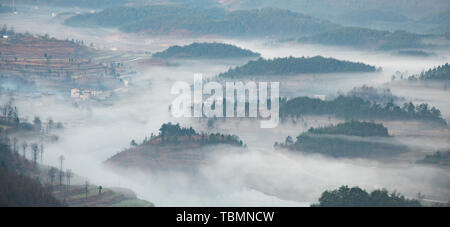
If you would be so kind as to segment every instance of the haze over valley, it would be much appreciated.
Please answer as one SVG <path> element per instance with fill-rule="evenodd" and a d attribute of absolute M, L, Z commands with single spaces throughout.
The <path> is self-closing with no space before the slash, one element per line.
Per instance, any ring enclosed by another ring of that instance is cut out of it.
<path fill-rule="evenodd" d="M 17 199 L 9 198 L 8 203 L 0 200 L 2 206 L 40 205 L 85 206 L 340 206 L 350 205 L 326 200 L 327 192 L 357 187 L 370 193 L 382 189 L 388 199 L 398 199 L 396 206 L 448 206 L 450 199 L 450 69 L 448 63 L 450 56 L 449 2 L 444 0 L 422 1 L 361 1 L 305 1 L 283 0 L 276 4 L 271 1 L 174 0 L 142 1 L 120 0 L 64 1 L 51 0 L 39 1 L 0 1 L 0 133 L 1 161 L 9 172 L 2 179 L 14 179 L 15 175 L 26 174 L 35 193 L 47 192 L 45 201 L 23 202 L 18 189 Z M 279 82 L 279 124 L 273 128 L 260 128 L 263 117 L 173 117 L 174 83 L 185 82 L 193 86 L 195 74 L 202 74 L 204 83 L 249 82 Z M 377 206 L 369 202 L 365 206 Z"/>

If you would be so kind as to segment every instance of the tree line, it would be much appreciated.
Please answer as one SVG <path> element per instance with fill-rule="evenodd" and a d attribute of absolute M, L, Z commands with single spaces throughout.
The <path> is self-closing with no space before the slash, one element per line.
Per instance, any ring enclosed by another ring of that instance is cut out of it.
<path fill-rule="evenodd" d="M 280 118 L 285 119 L 289 117 L 293 117 L 297 118 L 303 115 L 333 115 L 339 118 L 342 118 L 350 120 L 367 119 L 394 120 L 421 120 L 434 122 L 443 125 L 447 125 L 446 121 L 442 118 L 440 110 L 435 107 L 430 108 L 428 104 L 424 103 L 415 105 L 411 102 L 405 103 L 401 106 L 396 105 L 391 101 L 384 105 L 366 100 L 359 97 L 351 96 L 345 96 L 341 95 L 332 100 L 322 100 L 317 98 L 301 97 L 294 98 L 289 100 L 285 99 L 281 99 L 280 106 Z"/>
<path fill-rule="evenodd" d="M 378 189 L 373 191 L 369 193 L 365 190 L 357 186 L 355 187 L 342 186 L 337 189 L 333 190 L 327 190 L 323 192 L 318 200 L 320 202 L 317 204 L 313 204 L 312 207 L 420 207 L 422 206 L 418 200 L 414 199 L 409 199 L 398 193 L 394 192 L 391 193 L 385 189 Z"/>
<path fill-rule="evenodd" d="M 408 80 L 412 81 L 423 80 L 435 80 L 437 81 L 442 80 L 440 81 L 446 80 L 450 80 L 450 66 L 447 62 L 446 64 L 429 69 L 427 71 L 423 71 L 419 74 L 417 75 L 413 75 L 408 78 Z"/>
<path fill-rule="evenodd" d="M 217 133 L 198 133 L 191 127 L 188 128 L 179 126 L 179 123 L 175 124 L 169 123 L 162 124 L 157 135 L 151 134 L 150 138 L 146 137 L 142 143 L 144 145 L 148 145 L 152 144 L 161 145 L 176 144 L 174 145 L 183 144 L 189 144 L 210 145 L 225 144 L 237 146 L 245 146 L 238 136 L 234 135 Z M 133 139 L 129 145 L 136 146 L 140 145 Z"/>

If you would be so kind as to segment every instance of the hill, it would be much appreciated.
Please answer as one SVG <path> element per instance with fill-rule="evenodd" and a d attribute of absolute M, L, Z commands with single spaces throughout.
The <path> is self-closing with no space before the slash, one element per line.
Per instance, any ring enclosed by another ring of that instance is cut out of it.
<path fill-rule="evenodd" d="M 384 105 L 369 101 L 359 97 L 353 96 L 344 96 L 342 95 L 332 100 L 324 100 L 306 97 L 298 97 L 286 101 L 282 100 L 280 104 L 280 116 L 282 120 L 289 117 L 299 117 L 303 115 L 333 115 L 336 117 L 346 119 L 368 119 L 391 120 L 415 120 L 428 121 L 442 125 L 447 125 L 446 121 L 442 118 L 440 110 L 434 107 L 429 108 L 428 104 L 424 103 L 415 106 L 413 103 L 404 103 L 401 107 L 391 102 Z"/>
<path fill-rule="evenodd" d="M 203 163 L 206 155 L 212 153 L 211 146 L 226 146 L 228 151 L 232 148 L 241 148 L 245 146 L 241 140 L 235 135 L 228 135 L 216 133 L 199 133 L 191 128 L 183 128 L 178 124 L 167 123 L 162 125 L 158 135 L 151 135 L 149 140 L 146 138 L 141 144 L 137 144 L 134 140 L 131 143 L 132 147 L 117 154 L 108 159 L 105 163 L 109 166 L 115 167 L 134 168 L 139 168 L 153 171 L 171 169 L 178 169 L 189 170 L 199 164 Z"/>
<path fill-rule="evenodd" d="M 385 189 L 379 190 L 375 190 L 369 193 L 362 189 L 358 187 L 354 187 L 350 188 L 347 186 L 341 186 L 340 188 L 331 191 L 327 191 L 323 192 L 321 196 L 318 200 L 319 204 L 312 205 L 315 207 L 420 207 L 422 206 L 418 200 L 405 198 L 405 197 L 399 194 L 394 192 L 390 193 Z"/>
<path fill-rule="evenodd" d="M 423 72 L 417 75 L 413 75 L 408 78 L 408 80 L 414 80 L 433 81 L 445 81 L 450 80 L 450 66 L 447 62 L 445 65 L 438 66 Z"/>
<path fill-rule="evenodd" d="M 306 132 L 302 133 L 297 137 L 295 143 L 290 137 L 286 138 L 285 143 L 276 143 L 274 148 L 286 148 L 292 151 L 296 151 L 308 153 L 317 153 L 337 158 L 345 157 L 348 158 L 375 158 L 396 155 L 400 153 L 408 151 L 408 147 L 401 145 L 396 145 L 394 140 L 389 136 L 387 128 L 380 124 L 365 122 L 352 121 L 330 126 L 319 128 L 311 128 Z"/>
<path fill-rule="evenodd" d="M 155 58 L 167 59 L 174 58 L 205 59 L 213 59 L 236 58 L 250 58 L 259 57 L 260 54 L 233 45 L 220 43 L 191 43 L 193 44 L 182 46 L 172 46 L 165 50 L 164 51 L 155 53 L 152 57 Z"/>
<path fill-rule="evenodd" d="M 446 166 L 446 167 L 450 166 L 450 150 L 446 150 L 448 151 L 438 151 L 435 153 L 430 155 L 426 155 L 422 160 L 418 160 L 417 163 L 425 164 L 429 164 L 441 166 Z"/>
<path fill-rule="evenodd" d="M 368 9 L 366 10 L 355 10 L 343 14 L 338 17 L 339 21 L 345 24 L 369 24 L 375 22 L 393 22 L 397 23 L 401 22 L 405 22 L 409 20 L 408 17 L 404 16 L 404 15 L 389 11 L 378 10 L 372 9 Z"/>
<path fill-rule="evenodd" d="M 52 38 L 47 35 L 43 36 L 33 35 L 25 33 L 17 33 L 12 29 L 4 25 L 0 31 L 0 37 L 6 36 L 9 37 L 0 39 L 0 55 L 4 57 L 31 58 L 43 57 L 48 58 L 71 58 L 87 56 L 93 53 L 93 49 L 83 45 L 78 42 L 66 40 L 60 40 Z"/>
<path fill-rule="evenodd" d="M 320 56 L 316 56 L 314 57 L 306 57 L 296 58 L 292 57 L 269 59 L 258 58 L 258 60 L 250 61 L 246 65 L 231 68 L 226 72 L 219 74 L 218 77 L 229 78 L 238 78 L 246 76 L 278 75 L 291 75 L 309 73 L 329 73 L 352 72 L 374 72 L 377 70 L 374 66 L 347 61 L 339 60 L 332 58 L 327 58 Z"/>
<path fill-rule="evenodd" d="M 109 8 L 97 13 L 88 13 L 74 16 L 65 20 L 65 24 L 71 26 L 94 26 L 117 27 L 126 32 L 141 32 L 153 34 L 179 34 L 202 35 L 213 34 L 232 37 L 236 36 L 259 37 L 263 36 L 290 37 L 308 34 L 314 34 L 335 28 L 338 26 L 330 22 L 302 14 L 284 10 L 270 8 L 266 9 L 240 10 L 228 12 L 223 9 L 214 8 L 206 9 L 192 8 L 173 5 L 151 5 L 153 6 L 131 7 L 115 7 Z"/>
<path fill-rule="evenodd" d="M 301 38 L 298 40 L 301 42 L 321 44 L 325 45 L 346 46 L 361 48 L 382 50 L 405 49 L 423 48 L 422 39 L 425 36 L 398 30 L 394 32 L 383 31 L 357 27 L 343 27 L 335 30 L 323 32 L 324 33 Z"/>

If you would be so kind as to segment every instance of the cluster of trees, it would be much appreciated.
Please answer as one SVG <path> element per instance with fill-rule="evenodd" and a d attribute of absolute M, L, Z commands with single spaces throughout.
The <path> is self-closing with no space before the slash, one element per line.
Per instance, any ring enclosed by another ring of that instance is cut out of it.
<path fill-rule="evenodd" d="M 327 31 L 320 34 L 304 37 L 299 39 L 300 42 L 306 42 L 323 44 L 327 45 L 348 46 L 361 48 L 378 49 L 382 50 L 403 49 L 420 48 L 425 46 L 421 43 L 423 36 L 399 30 L 393 32 L 383 31 L 357 27 L 342 27 L 335 30 Z"/>
<path fill-rule="evenodd" d="M 399 194 L 395 192 L 390 193 L 385 189 L 379 190 L 375 190 L 369 193 L 365 190 L 358 187 L 354 187 L 350 188 L 347 186 L 341 186 L 339 189 L 328 191 L 323 192 L 320 198 L 318 204 L 312 205 L 315 207 L 420 207 L 422 206 L 418 200 L 405 198 L 404 196 Z"/>
<path fill-rule="evenodd" d="M 48 132 L 54 129 L 62 129 L 64 125 L 60 122 L 55 122 L 51 119 L 49 119 L 46 125 L 48 127 L 44 130 L 42 120 L 36 115 L 32 123 L 25 122 L 20 120 L 18 111 L 16 105 L 15 107 L 11 101 L 3 105 L 0 105 L 0 125 L 8 126 L 14 129 L 19 130 L 23 129 L 24 130 L 34 130 L 39 132 L 43 130 Z"/>
<path fill-rule="evenodd" d="M 360 87 L 355 87 L 351 90 L 347 92 L 346 96 L 355 97 L 359 97 L 367 101 L 376 102 L 384 105 L 390 102 L 395 102 L 400 101 L 405 99 L 392 94 L 391 90 L 388 88 L 377 88 L 365 85 L 364 85 Z"/>
<path fill-rule="evenodd" d="M 4 24 L 1 29 L 0 31 L 0 35 L 1 37 L 6 36 L 12 36 L 16 33 L 15 32 L 13 27 L 11 27 L 7 28 L 9 27 L 5 24 Z"/>
<path fill-rule="evenodd" d="M 178 144 L 182 143 L 186 144 L 191 143 L 197 143 L 202 145 L 226 144 L 240 146 L 244 146 L 243 142 L 239 138 L 238 136 L 234 135 L 215 133 L 198 133 L 191 127 L 188 128 L 182 127 L 178 124 L 173 124 L 170 122 L 162 125 L 159 130 L 159 134 L 156 136 L 152 134 L 149 141 L 147 137 L 142 144 L 153 144 L 155 140 L 160 139 L 160 144 Z M 131 143 L 134 146 L 139 145 L 133 140 Z"/>
<path fill-rule="evenodd" d="M 353 136 L 369 137 L 372 136 L 385 137 L 389 137 L 388 129 L 381 124 L 374 123 L 370 122 L 351 121 L 344 123 L 340 123 L 332 127 L 328 127 L 310 128 L 307 133 L 318 134 L 344 135 Z"/>
<path fill-rule="evenodd" d="M 428 52 L 420 50 L 401 50 L 397 52 L 399 55 L 415 57 L 428 57 L 436 54 L 432 52 Z"/>
<path fill-rule="evenodd" d="M 261 55 L 246 49 L 243 49 L 234 45 L 219 43 L 191 43 L 193 44 L 182 46 L 172 46 L 165 50 L 164 51 L 153 54 L 153 58 L 161 58 L 165 59 L 170 58 L 209 58 L 207 59 L 216 58 L 243 58 L 258 57 Z"/>
<path fill-rule="evenodd" d="M 442 66 L 435 67 L 426 71 L 421 72 L 419 75 L 414 75 L 409 77 L 408 79 L 411 80 L 450 80 L 450 66 L 447 62 L 445 65 L 440 65 Z"/>
<path fill-rule="evenodd" d="M 338 158 L 343 157 L 363 157 L 368 158 L 395 155 L 399 153 L 408 151 L 408 147 L 401 145 L 396 145 L 394 141 L 378 140 L 381 137 L 389 137 L 388 130 L 383 125 L 369 122 L 360 122 L 352 121 L 326 127 L 318 128 L 311 128 L 306 132 L 300 134 L 294 143 L 291 137 L 287 137 L 284 143 L 275 143 L 274 148 L 286 148 L 290 150 L 311 153 L 318 153 Z"/>
<path fill-rule="evenodd" d="M 65 25 L 76 26 L 100 26 L 117 27 L 126 32 L 147 32 L 155 34 L 166 34 L 175 31 L 186 31 L 192 34 L 217 34 L 227 36 L 251 36 L 255 37 L 268 36 L 296 36 L 308 34 L 313 34 L 336 28 L 338 26 L 330 22 L 287 10 L 267 8 L 263 9 L 244 10 L 240 10 L 228 12 L 224 9 L 214 8 L 204 9 L 170 5 L 151 5 L 153 6 L 135 7 L 116 7 L 108 8 L 100 12 L 92 14 L 90 13 L 73 16 L 65 21 Z"/>
<path fill-rule="evenodd" d="M 0 140 L 0 206 L 60 206 L 62 205 L 52 194 L 50 189 L 41 184 L 39 180 L 28 176 L 23 173 L 23 163 L 19 157 L 18 159 L 17 153 L 12 150 L 10 145 L 5 142 L 4 136 L 1 137 L 4 138 Z"/>
<path fill-rule="evenodd" d="M 244 76 L 276 75 L 287 75 L 307 73 L 324 73 L 347 72 L 375 72 L 377 69 L 373 66 L 357 62 L 344 61 L 331 58 L 327 58 L 320 56 L 313 57 L 303 57 L 299 58 L 291 57 L 268 59 L 259 58 L 258 60 L 250 61 L 246 65 L 230 68 L 227 72 L 219 74 L 219 77 L 236 78 Z"/>
<path fill-rule="evenodd" d="M 446 150 L 448 151 L 438 151 L 435 153 L 430 155 L 426 155 L 422 160 L 417 161 L 417 163 L 426 164 L 432 164 L 446 166 L 450 166 L 450 150 Z"/>
<path fill-rule="evenodd" d="M 285 119 L 289 117 L 299 117 L 303 115 L 333 115 L 340 118 L 349 119 L 370 119 L 393 120 L 420 120 L 431 121 L 443 125 L 448 124 L 441 116 L 440 110 L 434 107 L 429 108 L 428 104 L 424 103 L 415 106 L 412 102 L 404 103 L 401 107 L 391 102 L 384 105 L 375 102 L 371 102 L 355 96 L 345 96 L 341 95 L 334 100 L 324 100 L 306 97 L 299 97 L 289 100 L 281 99 L 280 106 L 280 118 Z"/>

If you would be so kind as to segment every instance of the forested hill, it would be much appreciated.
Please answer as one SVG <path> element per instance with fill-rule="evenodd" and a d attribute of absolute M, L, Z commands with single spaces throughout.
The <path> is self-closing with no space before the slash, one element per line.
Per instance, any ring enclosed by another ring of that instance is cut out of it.
<path fill-rule="evenodd" d="M 318 134 L 343 135 L 353 136 L 370 137 L 368 136 L 388 137 L 389 135 L 388 130 L 382 124 L 378 124 L 369 122 L 352 121 L 344 123 L 338 124 L 336 126 L 330 127 L 310 128 L 307 133 Z"/>
<path fill-rule="evenodd" d="M 233 68 L 230 68 L 227 72 L 219 74 L 219 77 L 234 78 L 238 78 L 244 76 L 278 75 L 290 75 L 308 73 L 328 73 L 351 72 L 376 72 L 376 67 L 362 63 L 339 60 L 332 58 L 327 58 L 320 56 L 316 56 L 314 57 L 304 57 L 298 58 L 292 57 L 269 59 L 258 58 L 258 60 L 250 61 L 247 64 Z"/>
<path fill-rule="evenodd" d="M 223 9 L 213 8 L 209 9 L 189 8 L 180 6 L 154 5 L 155 6 L 133 7 L 116 7 L 108 8 L 100 12 L 77 15 L 67 19 L 64 24 L 71 26 L 94 26 L 117 27 L 126 32 L 143 32 L 153 34 L 166 34 L 179 33 L 197 35 L 202 35 L 213 34 L 225 36 L 258 37 L 291 37 L 315 34 L 337 28 L 337 25 L 328 21 L 297 13 L 286 10 L 274 9 L 270 8 L 264 9 L 242 10 L 228 12 Z"/>
<path fill-rule="evenodd" d="M 335 30 L 327 31 L 323 32 L 323 33 L 301 38 L 298 40 L 301 42 L 314 43 L 326 45 L 347 46 L 361 48 L 385 50 L 400 49 L 419 48 L 424 47 L 421 41 L 423 37 L 422 35 L 415 34 L 403 31 L 390 32 L 357 27 L 342 27 Z"/>
<path fill-rule="evenodd" d="M 297 151 L 309 153 L 318 153 L 336 158 L 343 157 L 353 158 L 356 157 L 375 158 L 396 155 L 403 152 L 407 152 L 408 148 L 400 144 L 396 144 L 395 140 L 389 136 L 388 130 L 381 124 L 369 122 L 350 121 L 348 122 L 317 128 L 312 128 L 296 137 L 295 143 L 289 135 L 283 143 L 275 143 L 274 148 L 286 148 L 293 151 Z"/>
<path fill-rule="evenodd" d="M 158 135 L 151 135 L 150 138 L 146 137 L 143 142 L 138 144 L 136 141 L 132 140 L 130 144 L 130 148 L 120 152 L 108 159 L 105 164 L 112 167 L 135 168 L 140 168 L 146 170 L 157 171 L 171 169 L 176 169 L 191 170 L 199 164 L 204 163 L 208 154 L 218 151 L 209 147 L 212 146 L 227 146 L 224 150 L 232 152 L 232 150 L 243 151 L 246 146 L 236 135 L 223 134 L 217 133 L 200 133 L 195 131 L 192 127 L 188 128 L 182 127 L 178 124 L 169 123 L 161 125 Z"/>
<path fill-rule="evenodd" d="M 207 59 L 216 58 L 216 59 L 223 58 L 244 58 L 259 57 L 260 54 L 233 45 L 220 43 L 191 43 L 193 44 L 182 46 L 172 46 L 165 50 L 164 51 L 153 54 L 152 58 L 160 58 L 164 59 L 173 58 L 187 58 L 194 59 L 203 58 Z"/>
<path fill-rule="evenodd" d="M 441 81 L 446 80 L 446 81 L 450 80 L 450 65 L 447 63 L 444 65 L 433 68 L 421 73 L 418 75 L 414 75 L 408 78 L 410 80 L 432 80 Z"/>
<path fill-rule="evenodd" d="M 316 207 L 420 207 L 422 206 L 418 200 L 414 199 L 409 199 L 401 195 L 396 192 L 389 193 L 386 189 L 379 190 L 375 190 L 369 193 L 365 190 L 358 187 L 354 187 L 350 188 L 347 186 L 342 186 L 339 188 L 334 190 L 328 191 L 329 190 L 324 191 L 319 199 L 318 198 L 319 203 L 311 206 Z"/>
<path fill-rule="evenodd" d="M 306 97 L 298 97 L 286 101 L 282 100 L 280 104 L 280 116 L 283 120 L 288 117 L 299 117 L 303 115 L 333 115 L 339 118 L 350 119 L 369 119 L 392 120 L 415 120 L 428 121 L 443 125 L 447 125 L 446 121 L 442 118 L 440 110 L 434 107 L 430 107 L 425 103 L 415 105 L 412 103 L 404 103 L 401 107 L 391 102 L 383 105 L 363 99 L 359 97 L 351 96 L 340 96 L 333 100 L 324 100 Z"/>

